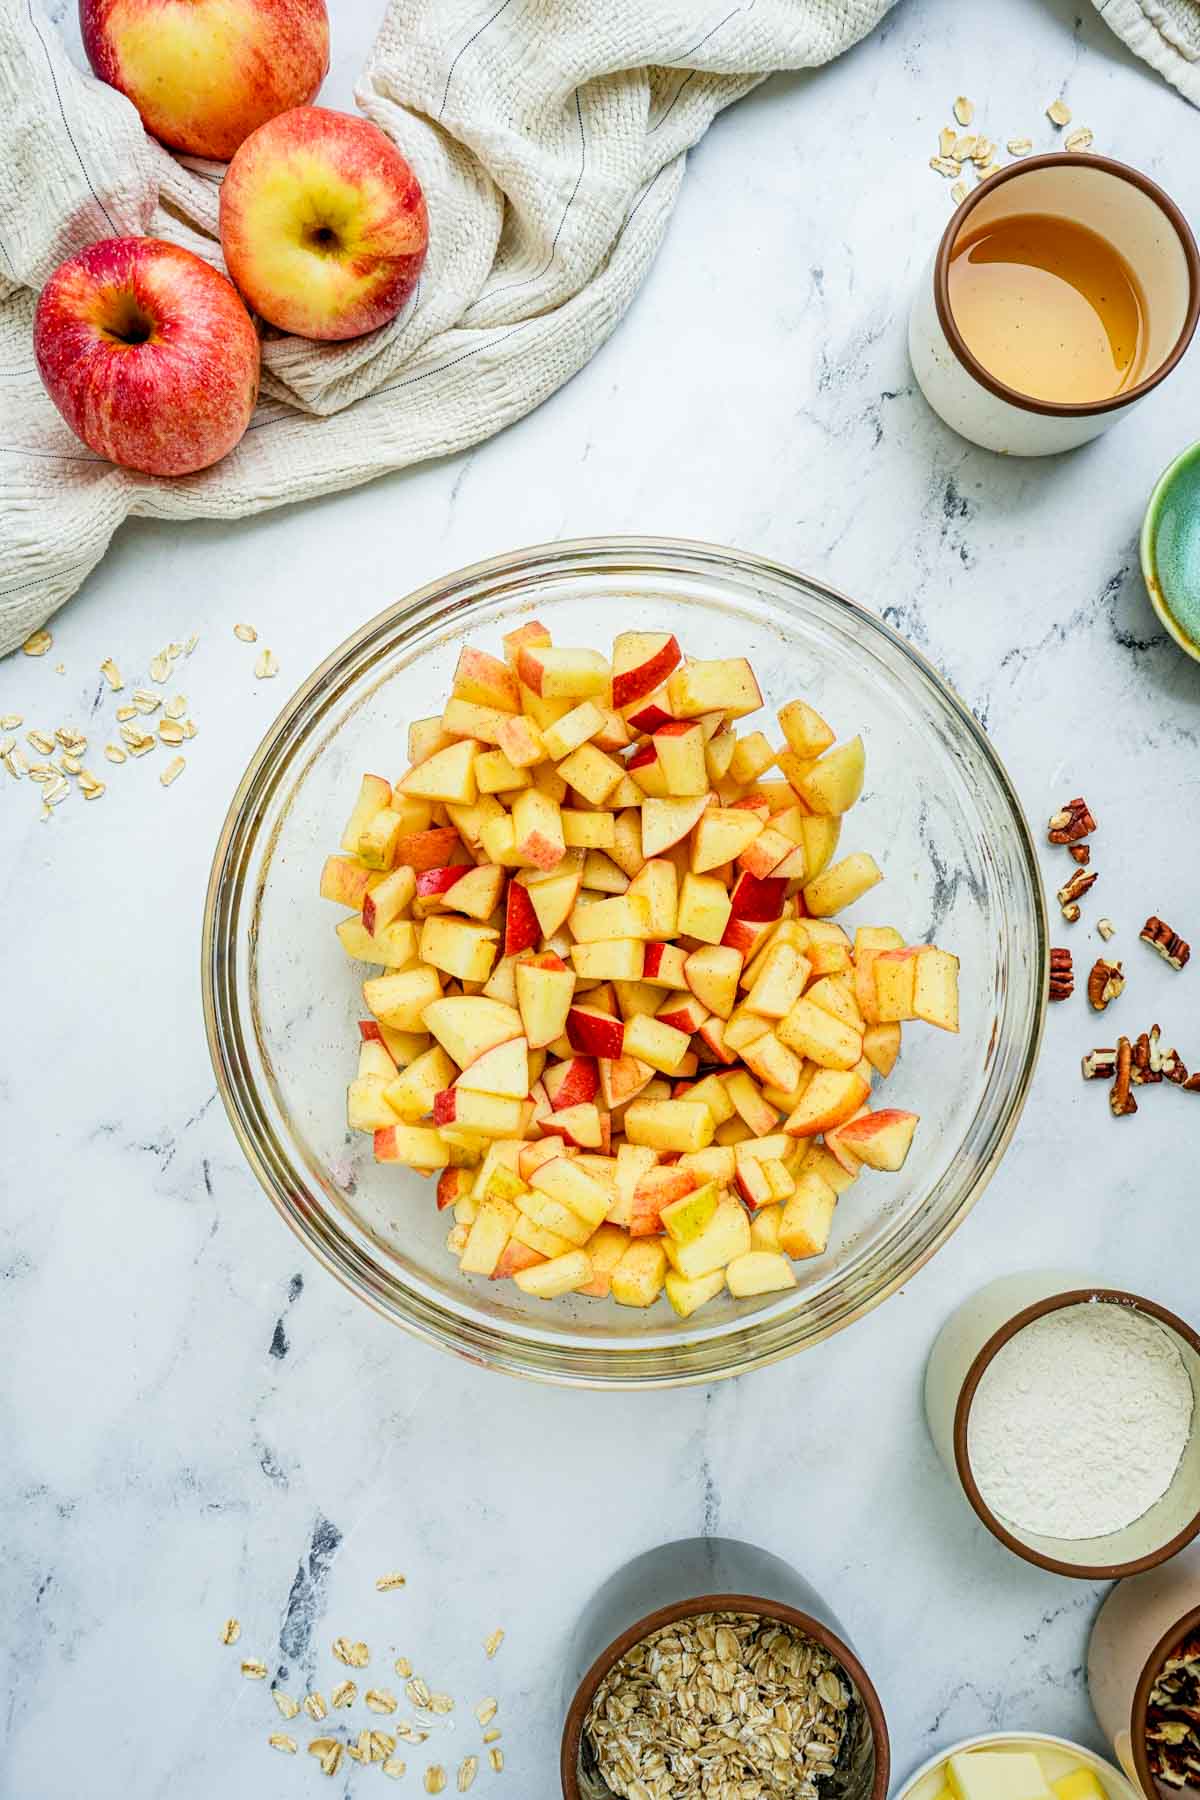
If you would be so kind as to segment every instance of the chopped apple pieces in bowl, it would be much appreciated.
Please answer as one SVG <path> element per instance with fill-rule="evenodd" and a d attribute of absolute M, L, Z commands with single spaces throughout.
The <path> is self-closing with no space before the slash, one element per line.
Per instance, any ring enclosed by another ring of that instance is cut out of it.
<path fill-rule="evenodd" d="M 777 709 L 779 740 L 745 723 L 763 702 L 746 658 L 686 659 L 672 632 L 621 632 L 611 653 L 558 646 L 534 620 L 503 638 L 504 657 L 464 647 L 443 713 L 410 724 L 408 769 L 395 780 L 365 774 L 339 847 L 322 869 L 320 894 L 349 910 L 336 929 L 347 956 L 382 970 L 364 979 L 358 1068 L 347 1095 L 350 1129 L 373 1134 L 375 1158 L 437 1179 L 432 1202 L 452 1220 L 446 1242 L 464 1275 L 512 1280 L 526 1296 L 552 1301 L 570 1293 L 648 1309 L 663 1295 L 683 1319 L 723 1292 L 739 1300 L 795 1287 L 794 1262 L 822 1256 L 830 1242 L 839 1195 L 865 1171 L 899 1171 L 913 1141 L 919 1115 L 872 1099 L 895 1068 L 905 1021 L 958 1031 L 957 957 L 884 925 L 845 930 L 834 918 L 883 880 L 873 856 L 860 848 L 838 857 L 843 823 L 863 790 L 866 751 L 859 735 L 845 740 L 802 698 Z"/>

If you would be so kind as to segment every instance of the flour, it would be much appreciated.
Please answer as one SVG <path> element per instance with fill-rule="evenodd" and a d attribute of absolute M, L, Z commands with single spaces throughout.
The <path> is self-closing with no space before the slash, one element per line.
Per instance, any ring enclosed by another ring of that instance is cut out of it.
<path fill-rule="evenodd" d="M 982 1496 L 993 1512 L 1016 1530 L 1072 1540 L 1104 1536 L 1140 1518 L 1162 1497 L 1171 1483 L 1190 1435 L 1194 1401 L 1191 1381 L 1175 1342 L 1155 1320 L 1129 1306 L 1092 1301 L 1047 1314 L 1015 1335 L 993 1358 L 973 1397 L 968 1424 L 968 1458 Z"/>

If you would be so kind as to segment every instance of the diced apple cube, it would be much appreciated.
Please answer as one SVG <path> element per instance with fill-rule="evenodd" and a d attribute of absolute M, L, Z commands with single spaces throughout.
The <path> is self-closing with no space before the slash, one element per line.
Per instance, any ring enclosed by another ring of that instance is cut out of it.
<path fill-rule="evenodd" d="M 958 957 L 931 946 L 920 950 L 916 957 L 912 1007 L 914 1017 L 951 1032 L 957 1032 L 959 1028 L 958 977 Z"/>
<path fill-rule="evenodd" d="M 796 1277 L 787 1257 L 779 1253 L 752 1248 L 730 1261 L 725 1270 L 726 1282 L 730 1293 L 736 1298 L 747 1298 L 796 1286 Z"/>
<path fill-rule="evenodd" d="M 594 1278 L 593 1265 L 585 1250 L 579 1249 L 519 1272 L 514 1277 L 516 1284 L 523 1292 L 533 1297 L 548 1300 L 585 1288 Z"/>
<path fill-rule="evenodd" d="M 450 1163 L 450 1149 L 436 1129 L 414 1125 L 392 1124 L 376 1130 L 374 1141 L 374 1155 L 376 1160 L 382 1163 L 394 1162 L 418 1169 L 431 1170 L 444 1168 Z"/>
<path fill-rule="evenodd" d="M 786 1255 L 796 1259 L 805 1259 L 822 1254 L 828 1245 L 838 1196 L 832 1185 L 814 1170 L 805 1169 L 798 1177 L 795 1191 L 784 1207 L 779 1230 L 780 1247 Z"/>
<path fill-rule="evenodd" d="M 712 1142 L 714 1131 L 713 1115 L 706 1105 L 685 1100 L 650 1100 L 638 1099 L 629 1104 L 624 1117 L 624 1127 L 628 1143 L 647 1146 L 662 1151 L 692 1151 L 704 1149 Z"/>
<path fill-rule="evenodd" d="M 689 1048 L 689 1035 L 650 1015 L 638 1015 L 627 1024 L 624 1035 L 625 1052 L 664 1074 L 672 1074 L 677 1071 Z"/>
<path fill-rule="evenodd" d="M 425 1009 L 441 997 L 441 982 L 437 970 L 421 965 L 401 972 L 368 979 L 363 985 L 363 997 L 368 1010 L 382 1023 L 402 1031 L 417 1031 L 423 1027 Z"/>
<path fill-rule="evenodd" d="M 826 917 L 847 907 L 882 880 L 882 874 L 872 856 L 858 851 L 831 865 L 820 875 L 808 882 L 803 891 L 806 910 L 813 918 Z"/>
<path fill-rule="evenodd" d="M 622 1305 L 646 1308 L 653 1304 L 662 1291 L 666 1272 L 666 1256 L 660 1239 L 641 1239 L 630 1242 L 621 1259 L 612 1272 L 611 1291 L 613 1300 Z"/>
<path fill-rule="evenodd" d="M 720 712 L 731 720 L 755 711 L 762 705 L 762 696 L 749 662 L 743 658 L 685 662 L 667 681 L 668 701 L 673 715 L 680 719 L 691 719 L 707 713 Z"/>
<path fill-rule="evenodd" d="M 666 1272 L 665 1281 L 667 1296 L 673 1309 L 679 1318 L 688 1318 L 725 1288 L 725 1275 L 723 1269 L 718 1268 L 707 1275 L 690 1280 L 671 1268 Z"/>

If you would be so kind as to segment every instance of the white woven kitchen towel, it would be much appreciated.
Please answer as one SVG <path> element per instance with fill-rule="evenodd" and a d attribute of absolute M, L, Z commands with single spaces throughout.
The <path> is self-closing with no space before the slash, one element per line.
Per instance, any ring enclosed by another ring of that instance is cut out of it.
<path fill-rule="evenodd" d="M 438 0 L 393 0 L 355 97 L 363 111 L 392 136 L 418 173 L 430 205 L 431 249 L 416 295 L 394 324 L 355 342 L 325 345 L 281 337 L 264 344 L 263 398 L 242 444 L 215 468 L 181 479 L 150 478 L 112 467 L 74 439 L 42 391 L 29 340 L 36 292 L 62 258 L 98 237 L 142 232 L 175 240 L 220 265 L 216 231 L 220 168 L 174 158 L 145 136 L 132 105 L 76 68 L 34 0 L 0 0 L 0 653 L 15 647 L 77 588 L 126 515 L 230 518 L 350 485 L 484 438 L 539 404 L 583 365 L 622 317 L 659 246 L 683 176 L 685 157 L 717 112 L 774 70 L 822 64 L 868 32 L 892 0 Z"/>
<path fill-rule="evenodd" d="M 1092 0 L 1098 12 L 1135 53 L 1158 71 L 1195 105 L 1200 106 L 1200 0 Z"/>

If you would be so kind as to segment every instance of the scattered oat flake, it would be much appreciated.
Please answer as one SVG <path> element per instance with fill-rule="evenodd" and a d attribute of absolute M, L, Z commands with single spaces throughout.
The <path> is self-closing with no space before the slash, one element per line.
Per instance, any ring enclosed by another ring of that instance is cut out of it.
<path fill-rule="evenodd" d="M 475 1709 L 475 1715 L 480 1727 L 486 1727 L 496 1715 L 498 1710 L 498 1703 L 496 1699 L 489 1697 L 480 1702 Z"/>
<path fill-rule="evenodd" d="M 142 714 L 148 714 L 153 712 L 161 706 L 161 698 L 147 689 L 139 688 L 134 690 L 131 697 L 135 709 Z"/>
<path fill-rule="evenodd" d="M 503 1733 L 498 1729 L 493 1728 L 483 1733 L 483 1744 L 489 1745 L 499 1740 Z"/>
<path fill-rule="evenodd" d="M 42 756 L 47 756 L 53 753 L 55 746 L 53 738 L 38 730 L 31 730 L 26 733 L 27 740 Z"/>
<path fill-rule="evenodd" d="M 8 714 L 0 718 L 0 729 L 7 731 L 15 731 L 23 722 L 23 716 L 19 714 Z"/>
<path fill-rule="evenodd" d="M 22 645 L 23 653 L 31 657 L 41 657 L 52 647 L 53 639 L 51 633 L 44 628 L 36 631 L 29 636 Z"/>
<path fill-rule="evenodd" d="M 268 1744 L 275 1750 L 292 1755 L 296 1754 L 298 1747 L 295 1739 L 287 1734 L 275 1733 L 268 1736 Z"/>
<path fill-rule="evenodd" d="M 388 1733 L 378 1730 L 372 1730 L 369 1734 L 371 1760 L 383 1763 L 394 1752 L 396 1745 L 396 1738 Z"/>
<path fill-rule="evenodd" d="M 257 641 L 257 632 L 255 628 L 248 624 L 241 623 L 234 626 L 234 634 L 236 638 L 245 643 L 252 643 Z"/>
<path fill-rule="evenodd" d="M 402 1759 L 390 1758 L 382 1764 L 382 1772 L 393 1780 L 402 1778 L 405 1774 L 407 1765 Z"/>
<path fill-rule="evenodd" d="M 89 774 L 88 770 L 82 770 L 80 777 L 80 786 L 86 802 L 102 797 L 106 791 L 106 784 Z"/>
<path fill-rule="evenodd" d="M 21 749 L 14 744 L 10 749 L 0 752 L 0 760 L 4 761 L 6 767 L 13 778 L 18 779 L 24 774 L 28 772 L 28 764 Z"/>
<path fill-rule="evenodd" d="M 959 181 L 955 183 L 950 192 L 950 196 L 952 200 L 956 205 L 961 204 L 966 197 L 967 193 L 967 189 L 964 181 Z"/>
<path fill-rule="evenodd" d="M 64 663 L 60 662 L 55 665 L 55 673 L 61 676 L 66 674 L 66 667 Z"/>
<path fill-rule="evenodd" d="M 167 719 L 159 722 L 158 734 L 161 741 L 168 744 L 177 745 L 185 741 L 186 734 L 182 726 L 178 722 Z"/>
<path fill-rule="evenodd" d="M 115 716 L 118 723 L 128 722 L 137 716 L 137 708 L 131 705 L 124 705 L 116 710 Z"/>
<path fill-rule="evenodd" d="M 959 164 L 951 158 L 942 156 L 936 156 L 930 159 L 929 167 L 946 178 L 953 178 L 958 176 L 960 172 Z"/>
<path fill-rule="evenodd" d="M 324 1719 L 328 1713 L 323 1697 L 319 1691 L 313 1691 L 306 1695 L 303 1704 L 304 1710 L 313 1720 L 318 1722 Z"/>
<path fill-rule="evenodd" d="M 974 140 L 974 147 L 970 154 L 971 160 L 978 166 L 985 166 L 993 160 L 996 147 L 993 141 L 981 135 Z"/>
<path fill-rule="evenodd" d="M 370 1731 L 365 1728 L 360 1731 L 356 1744 L 346 1744 L 346 1754 L 354 1761 L 365 1764 L 370 1762 L 371 1754 Z"/>
<path fill-rule="evenodd" d="M 403 1680 L 412 1676 L 412 1664 L 406 1657 L 400 1657 L 395 1660 L 394 1667 L 396 1672 Z"/>
<path fill-rule="evenodd" d="M 228 1646 L 236 1644 L 241 1634 L 241 1626 L 237 1618 L 231 1617 L 225 1621 L 221 1631 L 221 1643 Z"/>
<path fill-rule="evenodd" d="M 264 1679 L 267 1673 L 267 1668 L 265 1663 L 259 1659 L 244 1659 L 241 1664 L 241 1673 L 248 1679 Z"/>
<path fill-rule="evenodd" d="M 398 1702 L 389 1690 L 372 1688 L 366 1691 L 364 1697 L 367 1707 L 374 1712 L 388 1714 L 397 1711 Z"/>
<path fill-rule="evenodd" d="M 459 1793 L 466 1793 L 472 1785 L 478 1772 L 479 1762 L 477 1756 L 469 1755 L 463 1759 L 459 1767 L 457 1777 L 457 1787 Z"/>
<path fill-rule="evenodd" d="M 1090 148 L 1094 140 L 1094 134 L 1090 128 L 1082 127 L 1068 134 L 1064 141 L 1064 147 L 1068 152 L 1077 153 L 1085 151 Z"/>
<path fill-rule="evenodd" d="M 483 1646 L 489 1659 L 494 1658 L 505 1638 L 505 1633 L 503 1629 L 497 1629 L 485 1640 Z"/>
<path fill-rule="evenodd" d="M 429 1710 L 437 1716 L 446 1716 L 453 1712 L 455 1705 L 454 1699 L 449 1695 L 442 1693 L 434 1693 L 430 1695 Z"/>
<path fill-rule="evenodd" d="M 160 773 L 160 783 L 165 787 L 170 786 L 186 768 L 185 759 L 181 756 L 176 756 Z"/>
<path fill-rule="evenodd" d="M 150 660 L 149 670 L 150 678 L 161 685 L 170 679 L 171 671 L 171 660 L 165 653 L 160 653 Z"/>
<path fill-rule="evenodd" d="M 446 1782 L 445 1769 L 440 1765 L 435 1764 L 427 1767 L 424 1779 L 425 1790 L 431 1794 L 441 1793 L 445 1788 Z"/>
<path fill-rule="evenodd" d="M 185 739 L 193 739 L 197 734 L 197 728 L 194 722 L 190 718 L 182 721 L 181 728 Z"/>
<path fill-rule="evenodd" d="M 964 127 L 971 124 L 974 116 L 974 106 L 971 100 L 965 96 L 958 96 L 954 102 L 953 109 L 955 117 L 959 124 Z"/>
<path fill-rule="evenodd" d="M 337 1773 L 343 1754 L 343 1745 L 339 1740 L 331 1738 L 315 1738 L 308 1744 L 308 1752 L 319 1759 L 319 1765 L 325 1775 L 332 1777 Z"/>
<path fill-rule="evenodd" d="M 952 126 L 942 127 L 939 133 L 938 143 L 940 156 L 945 157 L 949 156 L 957 139 L 958 134 Z"/>
<path fill-rule="evenodd" d="M 112 691 L 121 691 L 124 685 L 119 668 L 114 659 L 110 657 L 105 659 L 100 666 L 100 670 Z"/>
<path fill-rule="evenodd" d="M 352 1705 L 357 1696 L 357 1686 L 352 1680 L 345 1680 L 332 1690 L 331 1703 L 335 1709 L 347 1707 Z"/>
<path fill-rule="evenodd" d="M 418 1745 L 426 1742 L 430 1733 L 420 1730 L 404 1721 L 396 1725 L 396 1735 L 403 1742 L 414 1745 Z"/>
<path fill-rule="evenodd" d="M 183 655 L 190 657 L 199 643 L 199 634 L 193 632 L 186 641 L 183 647 Z"/>
<path fill-rule="evenodd" d="M 283 1718 L 289 1720 L 297 1716 L 300 1710 L 300 1704 L 288 1693 L 284 1690 L 276 1688 L 272 1690 L 272 1697 L 277 1708 Z"/>
<path fill-rule="evenodd" d="M 369 1647 L 363 1642 L 353 1642 L 345 1637 L 339 1637 L 331 1644 L 334 1657 L 346 1666 L 358 1668 L 365 1667 L 369 1661 Z"/>
<path fill-rule="evenodd" d="M 951 158 L 960 163 L 974 156 L 979 139 L 973 135 L 965 135 L 957 138 L 950 152 Z"/>
<path fill-rule="evenodd" d="M 256 660 L 255 665 L 255 676 L 260 679 L 272 679 L 278 672 L 280 664 L 269 649 L 264 649 Z"/>
<path fill-rule="evenodd" d="M 178 694 L 164 704 L 164 712 L 169 719 L 176 720 L 182 719 L 187 711 L 187 703 L 186 696 Z"/>
<path fill-rule="evenodd" d="M 1009 154 L 1015 157 L 1021 157 L 1029 153 L 1033 147 L 1031 138 L 1024 136 L 1018 136 L 1009 139 L 1006 146 Z"/>
<path fill-rule="evenodd" d="M 1056 127 L 1064 127 L 1071 122 L 1072 115 L 1071 110 L 1062 98 L 1057 98 L 1046 109 L 1047 116 Z"/>
<path fill-rule="evenodd" d="M 376 1578 L 376 1591 L 385 1592 L 406 1587 L 406 1576 L 398 1572 L 392 1572 Z"/>
<path fill-rule="evenodd" d="M 111 763 L 118 764 L 123 763 L 127 760 L 125 751 L 115 744 L 111 743 L 105 745 L 104 754 Z"/>
<path fill-rule="evenodd" d="M 491 1749 L 489 1753 L 489 1760 L 491 1768 L 494 1772 L 499 1773 L 503 1771 L 504 1765 L 504 1756 L 503 1751 L 497 1747 Z"/>

